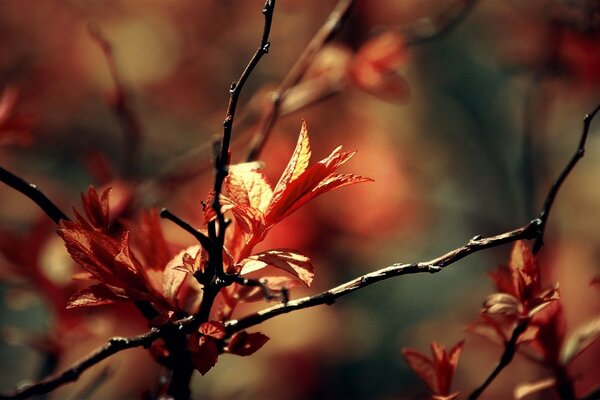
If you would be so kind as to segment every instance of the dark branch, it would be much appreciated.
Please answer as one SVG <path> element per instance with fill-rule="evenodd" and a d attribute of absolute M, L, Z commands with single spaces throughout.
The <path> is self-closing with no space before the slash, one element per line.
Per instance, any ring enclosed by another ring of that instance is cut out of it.
<path fill-rule="evenodd" d="M 512 231 L 489 237 L 475 237 L 463 246 L 447 253 L 444 255 L 426 262 L 407 264 L 398 263 L 364 275 L 319 294 L 294 300 L 268 308 L 240 319 L 227 322 L 226 326 L 229 333 L 236 332 L 259 324 L 276 316 L 297 310 L 324 304 L 332 305 L 339 298 L 367 286 L 396 276 L 419 273 L 436 273 L 441 271 L 446 267 L 476 252 L 522 239 L 530 239 L 534 238 L 538 229 L 539 220 L 534 220 L 525 226 Z"/>
<path fill-rule="evenodd" d="M 544 235 L 546 225 L 549 213 L 558 192 L 565 180 L 579 160 L 584 156 L 585 150 L 585 146 L 592 120 L 600 109 L 600 105 L 598 105 L 593 112 L 585 116 L 583 130 L 578 147 L 577 148 L 571 159 L 557 178 L 552 185 L 546 197 L 544 205 L 539 217 L 541 221 L 539 233 L 533 246 L 533 250 L 534 254 L 538 252 L 543 245 Z"/>
<path fill-rule="evenodd" d="M 317 32 L 284 79 L 277 90 L 273 95 L 270 106 L 260 126 L 260 129 L 253 139 L 247 157 L 247 161 L 254 161 L 258 159 L 269 137 L 276 120 L 279 116 L 281 107 L 286 97 L 290 92 L 292 88 L 296 86 L 312 63 L 318 53 L 326 43 L 330 41 L 343 25 L 350 13 L 351 8 L 356 0 L 340 0 L 332 11 L 324 24 Z"/>
<path fill-rule="evenodd" d="M 36 185 L 29 183 L 0 166 L 0 181 L 31 199 L 34 203 L 38 205 L 54 223 L 58 224 L 62 220 L 69 220 L 69 218 L 50 200 L 40 191 Z"/>
<path fill-rule="evenodd" d="M 160 217 L 171 221 L 192 235 L 197 239 L 204 249 L 208 251 L 212 251 L 216 246 L 212 239 L 205 235 L 201 232 L 191 226 L 190 224 L 176 216 L 167 209 L 163 208 L 160 212 Z"/>
<path fill-rule="evenodd" d="M 517 324 L 513 331 L 509 341 L 505 343 L 504 351 L 497 365 L 482 385 L 472 392 L 468 399 L 473 400 L 477 399 L 496 378 L 505 367 L 509 365 L 519 348 L 518 343 L 519 338 L 526 330 L 531 320 L 527 318 Z"/>
<path fill-rule="evenodd" d="M 0 394 L 0 399 L 21 399 L 42 394 L 47 393 L 66 383 L 76 381 L 83 372 L 107 358 L 121 351 L 132 348 L 139 347 L 149 347 L 153 341 L 160 337 L 161 331 L 159 328 L 155 328 L 144 334 L 127 338 L 123 337 L 113 337 L 104 345 L 100 347 L 81 360 L 72 365 L 70 368 L 34 384 L 24 386 L 8 394 Z"/>

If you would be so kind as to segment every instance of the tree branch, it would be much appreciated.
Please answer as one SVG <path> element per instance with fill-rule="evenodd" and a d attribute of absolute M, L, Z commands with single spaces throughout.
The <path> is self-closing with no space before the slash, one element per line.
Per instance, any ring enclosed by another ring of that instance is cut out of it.
<path fill-rule="evenodd" d="M 152 342 L 160 337 L 162 332 L 161 328 L 154 328 L 146 333 L 141 335 L 129 337 L 113 337 L 108 342 L 91 353 L 62 372 L 51 376 L 41 381 L 34 384 L 26 385 L 8 394 L 0 394 L 0 399 L 21 399 L 50 392 L 63 384 L 76 381 L 83 372 L 107 358 L 121 351 L 132 348 L 139 347 L 143 347 L 148 348 Z"/>
<path fill-rule="evenodd" d="M 54 223 L 58 224 L 62 220 L 69 220 L 69 218 L 48 198 L 40 191 L 36 185 L 27 182 L 4 168 L 0 167 L 0 181 L 31 199 L 34 203 L 38 205 Z"/>
<path fill-rule="evenodd" d="M 531 320 L 527 318 L 517 324 L 513 331 L 509 341 L 505 343 L 504 351 L 497 365 L 481 386 L 474 390 L 468 398 L 470 400 L 476 400 L 495 379 L 505 367 L 509 365 L 519 348 L 518 344 L 518 340 L 520 337 L 526 330 Z"/>
<path fill-rule="evenodd" d="M 340 0 L 330 14 L 324 24 L 317 32 L 286 76 L 277 90 L 273 93 L 270 105 L 260 125 L 260 129 L 254 136 L 250 145 L 250 149 L 246 159 L 248 161 L 254 161 L 258 159 L 269 137 L 276 120 L 279 116 L 281 107 L 286 97 L 290 91 L 302 78 L 314 60 L 316 56 L 326 43 L 330 41 L 343 25 L 349 15 L 355 0 Z"/>
<path fill-rule="evenodd" d="M 553 183 L 546 197 L 543 208 L 539 216 L 541 222 L 540 227 L 540 231 L 533 246 L 533 253 L 536 254 L 543 245 L 544 233 L 549 213 L 558 192 L 565 180 L 579 160 L 584 156 L 585 150 L 585 146 L 592 120 L 600 109 L 600 103 L 594 110 L 593 112 L 585 116 L 583 130 L 578 147 L 572 157 L 563 170 Z"/>

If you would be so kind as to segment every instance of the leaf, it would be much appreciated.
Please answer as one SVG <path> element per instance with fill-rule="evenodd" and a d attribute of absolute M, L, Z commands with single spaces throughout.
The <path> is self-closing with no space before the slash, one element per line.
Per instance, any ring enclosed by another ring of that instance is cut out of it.
<path fill-rule="evenodd" d="M 248 356 L 253 354 L 264 346 L 264 345 L 270 338 L 260 332 L 252 333 L 247 333 L 245 330 L 234 334 L 225 350 L 229 353 L 241 356 Z"/>
<path fill-rule="evenodd" d="M 99 197 L 96 190 L 91 186 L 89 186 L 86 194 L 82 193 L 81 196 L 85 212 L 89 222 L 95 229 L 106 231 L 109 225 L 109 198 L 110 188 L 103 190 Z"/>
<path fill-rule="evenodd" d="M 600 336 L 600 315 L 576 329 L 570 336 L 563 347 L 560 358 L 563 365 L 567 365 L 571 362 L 586 349 L 594 343 Z"/>
<path fill-rule="evenodd" d="M 218 321 L 209 321 L 201 324 L 198 330 L 200 334 L 211 337 L 215 339 L 223 339 L 226 334 L 225 327 L 223 323 Z"/>
<path fill-rule="evenodd" d="M 542 390 L 550 388 L 555 386 L 556 382 L 555 377 L 551 377 L 532 382 L 524 383 L 517 385 L 514 392 L 514 396 L 515 400 L 520 400 L 530 395 Z"/>
<path fill-rule="evenodd" d="M 69 309 L 87 306 L 96 306 L 110 304 L 116 301 L 124 300 L 124 298 L 117 296 L 110 288 L 103 284 L 96 284 L 86 288 L 85 288 L 74 293 L 68 301 L 66 308 Z"/>
<path fill-rule="evenodd" d="M 298 178 L 307 168 L 310 160 L 311 154 L 310 142 L 306 123 L 303 119 L 300 133 L 298 139 L 295 149 L 273 192 L 274 201 L 276 201 L 290 182 L 291 182 Z"/>
<path fill-rule="evenodd" d="M 336 188 L 356 183 L 371 181 L 370 179 L 356 176 L 354 180 L 346 180 L 344 185 L 336 184 L 337 177 L 330 176 L 337 168 L 353 156 L 355 152 L 341 152 L 339 147 L 327 158 L 312 166 L 294 181 L 289 183 L 277 198 L 274 196 L 273 200 L 266 212 L 265 219 L 269 226 L 275 224 L 291 214 L 308 202 L 320 195 Z M 327 186 L 323 187 L 318 187 L 323 181 L 327 181 Z"/>
<path fill-rule="evenodd" d="M 361 47 L 352 61 L 348 71 L 351 82 L 364 91 L 387 100 L 403 100 L 408 97 L 410 90 L 406 81 L 398 72 L 399 68 L 406 62 L 406 47 L 403 36 L 393 31 L 388 31 L 373 38 Z"/>
<path fill-rule="evenodd" d="M 155 207 L 148 210 L 143 210 L 140 221 L 140 231 L 138 236 L 141 237 L 140 243 L 141 251 L 148 267 L 152 269 L 163 270 L 171 259 L 172 255 L 167 242 L 163 234 L 161 227 L 159 214 Z"/>
<path fill-rule="evenodd" d="M 409 366 L 413 371 L 429 388 L 431 392 L 436 393 L 437 391 L 437 386 L 435 374 L 432 361 L 424 354 L 409 348 L 404 348 L 402 351 L 403 356 Z"/>
<path fill-rule="evenodd" d="M 489 314 L 498 314 L 508 316 L 517 316 L 521 315 L 523 311 L 523 307 L 520 300 L 509 294 L 503 293 L 494 293 L 487 298 L 483 305 L 483 312 Z"/>
<path fill-rule="evenodd" d="M 204 376 L 216 363 L 218 359 L 219 351 L 215 341 L 209 337 L 203 336 L 198 339 L 195 335 L 189 337 L 195 340 L 197 344 L 191 346 L 190 350 L 193 366 Z"/>
<path fill-rule="evenodd" d="M 188 274 L 193 272 L 189 272 L 189 270 L 185 269 L 185 262 L 182 260 L 186 254 L 189 256 L 188 251 L 193 248 L 191 247 L 200 249 L 200 246 L 193 246 L 184 250 L 183 250 L 170 260 L 164 268 L 162 283 L 162 292 L 166 298 L 176 303 L 176 299 L 180 289 Z"/>
<path fill-rule="evenodd" d="M 314 277 L 314 268 L 308 257 L 292 250 L 282 249 L 275 249 L 256 254 L 242 261 L 242 265 L 241 274 L 248 274 L 270 265 L 283 270 L 295 276 L 307 286 L 310 286 Z"/>
<path fill-rule="evenodd" d="M 273 191 L 271 187 L 263 173 L 257 170 L 249 169 L 244 165 L 231 165 L 226 182 L 226 190 L 227 196 L 234 203 L 238 205 L 245 205 L 260 211 L 264 212 L 268 206 L 273 195 Z"/>

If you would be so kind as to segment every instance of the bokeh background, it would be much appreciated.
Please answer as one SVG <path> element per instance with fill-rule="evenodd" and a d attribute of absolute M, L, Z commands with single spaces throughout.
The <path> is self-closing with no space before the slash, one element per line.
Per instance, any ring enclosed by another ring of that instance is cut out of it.
<path fill-rule="evenodd" d="M 533 0 L 479 0 L 453 28 L 433 39 L 426 39 L 471 5 L 464 0 L 359 0 L 336 38 L 323 51 L 304 81 L 326 76 L 335 82 L 327 97 L 280 117 L 261 156 L 271 181 L 276 181 L 291 153 L 303 118 L 308 122 L 315 161 L 339 145 L 359 152 L 345 168 L 375 180 L 325 195 L 287 219 L 263 246 L 295 248 L 310 256 L 317 270 L 313 288 L 292 292 L 292 298 L 316 293 L 391 263 L 429 260 L 466 243 L 472 236 L 496 234 L 526 224 L 540 210 L 547 188 L 572 154 L 578 142 L 584 116 L 600 102 L 600 21 L 597 1 Z M 0 146 L 0 165 L 35 183 L 68 213 L 89 185 L 113 187 L 113 207 L 136 191 L 141 207 L 163 206 L 200 225 L 201 203 L 212 186 L 211 142 L 220 134 L 231 82 L 237 78 L 257 46 L 263 25 L 261 0 L 98 1 L 8 0 L 0 2 L 0 91 L 15 104 Z M 404 276 L 377 284 L 343 298 L 335 304 L 283 315 L 255 328 L 271 337 L 271 342 L 250 358 L 223 356 L 207 376 L 193 378 L 195 398 L 422 398 L 427 388 L 406 368 L 400 349 L 410 346 L 426 353 L 432 339 L 449 347 L 465 337 L 466 344 L 453 387 L 465 394 L 477 387 L 492 369 L 502 349 L 465 330 L 476 318 L 483 300 L 494 289 L 485 273 L 508 261 L 509 245 L 473 255 L 435 275 Z M 75 268 L 44 214 L 20 194 L 3 185 L 0 189 L 0 228 L 3 240 L 1 299 L 0 390 L 5 391 L 54 369 L 63 368 L 115 335 L 144 333 L 147 323 L 131 307 L 108 307 L 79 311 L 63 311 Z M 600 293 L 588 284 L 600 271 L 600 122 L 594 121 L 585 157 L 564 185 L 551 214 L 544 250 L 540 253 L 545 281 L 560 281 L 569 330 L 600 312 Z M 232 161 L 242 161 L 270 97 L 337 2 L 328 0 L 279 0 L 276 6 L 269 51 L 244 88 L 234 130 Z M 154 387 L 161 370 L 144 350 L 136 349 L 120 353 L 48 398 L 138 398 Z M 115 63 L 132 109 L 141 122 L 141 144 L 134 160 L 114 110 L 114 83 L 102 49 L 89 33 L 90 23 L 112 44 Z M 392 62 L 381 86 L 361 85 L 352 74 L 357 55 L 378 35 L 393 32 Z M 510 398 L 517 383 L 544 377 L 544 372 L 518 357 L 485 394 L 490 398 Z M 582 393 L 599 382 L 598 345 L 574 365 L 574 374 L 585 373 L 576 389 Z M 188 246 L 191 239 L 169 223 L 163 226 L 173 246 Z M 23 265 L 38 265 L 35 273 Z"/>

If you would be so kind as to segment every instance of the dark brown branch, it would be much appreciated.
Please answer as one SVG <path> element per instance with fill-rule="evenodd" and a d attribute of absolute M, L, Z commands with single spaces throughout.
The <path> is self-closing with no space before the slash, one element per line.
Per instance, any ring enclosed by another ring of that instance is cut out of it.
<path fill-rule="evenodd" d="M 545 228 L 547 223 L 548 216 L 557 194 L 563 183 L 579 160 L 584 156 L 585 150 L 585 146 L 592 120 L 600 109 L 600 105 L 598 105 L 593 112 L 587 115 L 584 120 L 583 132 L 581 136 L 579 144 L 571 159 L 558 177 L 553 183 L 546 197 L 542 211 L 539 216 L 541 222 L 540 227 L 540 231 L 533 246 L 533 250 L 534 254 L 538 252 L 543 245 Z"/>
<path fill-rule="evenodd" d="M 437 21 L 428 23 L 425 27 L 417 21 L 402 30 L 405 37 L 406 45 L 418 45 L 438 39 L 444 36 L 450 32 L 464 20 L 472 10 L 476 4 L 478 0 L 461 0 L 462 2 L 459 8 L 453 12 L 446 12 L 436 17 Z"/>
<path fill-rule="evenodd" d="M 474 390 L 468 398 L 470 400 L 476 400 L 496 378 L 504 368 L 510 364 L 519 348 L 518 341 L 520 337 L 526 330 L 531 320 L 527 318 L 517 324 L 513 331 L 509 341 L 505 343 L 504 351 L 498 363 L 492 372 L 481 386 Z"/>
<path fill-rule="evenodd" d="M 49 199 L 40 191 L 36 185 L 29 183 L 0 166 L 0 181 L 31 199 L 35 204 L 39 206 L 52 221 L 57 224 L 62 220 L 69 220 L 69 218 Z"/>
<path fill-rule="evenodd" d="M 434 259 L 425 262 L 406 264 L 398 263 L 361 276 L 319 294 L 290 301 L 285 304 L 280 304 L 255 313 L 238 320 L 233 320 L 226 323 L 227 332 L 232 333 L 257 325 L 276 316 L 298 310 L 324 304 L 332 305 L 339 298 L 367 286 L 396 276 L 419 273 L 436 273 L 441 271 L 446 267 L 476 252 L 522 239 L 530 239 L 534 238 L 538 229 L 539 220 L 535 220 L 524 226 L 512 231 L 489 237 L 475 237 L 463 246 Z"/>
<path fill-rule="evenodd" d="M 343 25 L 350 13 L 351 8 L 356 0 L 340 0 L 328 17 L 325 23 L 317 32 L 282 82 L 279 87 L 273 95 L 270 106 L 265 115 L 260 125 L 260 129 L 251 141 L 249 153 L 246 158 L 247 161 L 254 161 L 258 159 L 269 137 L 276 120 L 279 116 L 281 107 L 286 97 L 294 86 L 296 86 L 312 63 L 318 53 L 326 43 L 330 41 Z"/>
<path fill-rule="evenodd" d="M 113 50 L 110 43 L 95 24 L 89 24 L 88 29 L 90 36 L 99 46 L 103 52 L 114 86 L 114 96 L 111 100 L 111 106 L 122 128 L 126 143 L 126 157 L 125 162 L 126 172 L 130 175 L 135 176 L 134 172 L 136 160 L 139 152 L 140 143 L 143 136 L 141 122 L 132 105 L 132 97 L 121 79 L 116 63 Z"/>
<path fill-rule="evenodd" d="M 237 81 L 232 83 L 230 89 L 230 96 L 225 118 L 223 124 L 223 136 L 220 145 L 220 152 L 215 151 L 215 164 L 214 197 L 211 205 L 217 217 L 209 223 L 209 238 L 216 243 L 216 248 L 209 252 L 209 259 L 205 273 L 216 281 L 222 280 L 224 276 L 222 254 L 221 249 L 224 245 L 226 228 L 228 224 L 222 212 L 219 199 L 224 181 L 228 174 L 230 146 L 234 120 L 239 97 L 246 82 L 262 57 L 268 52 L 270 47 L 269 38 L 275 4 L 275 0 L 266 0 L 262 11 L 265 19 L 262 37 L 257 49 Z"/>
<path fill-rule="evenodd" d="M 104 345 L 62 372 L 51 376 L 37 383 L 24 386 L 8 394 L 0 394 L 0 399 L 21 399 L 42 394 L 47 393 L 66 383 L 76 381 L 83 372 L 107 358 L 121 351 L 132 348 L 139 347 L 148 348 L 154 341 L 160 337 L 161 331 L 159 328 L 155 328 L 144 334 L 127 338 L 123 337 L 113 337 Z"/>
<path fill-rule="evenodd" d="M 169 220 L 177 225 L 196 238 L 204 249 L 208 251 L 213 251 L 215 248 L 215 244 L 212 239 L 205 235 L 201 232 L 194 228 L 188 223 L 175 215 L 168 210 L 164 208 L 160 212 L 160 217 Z"/>

